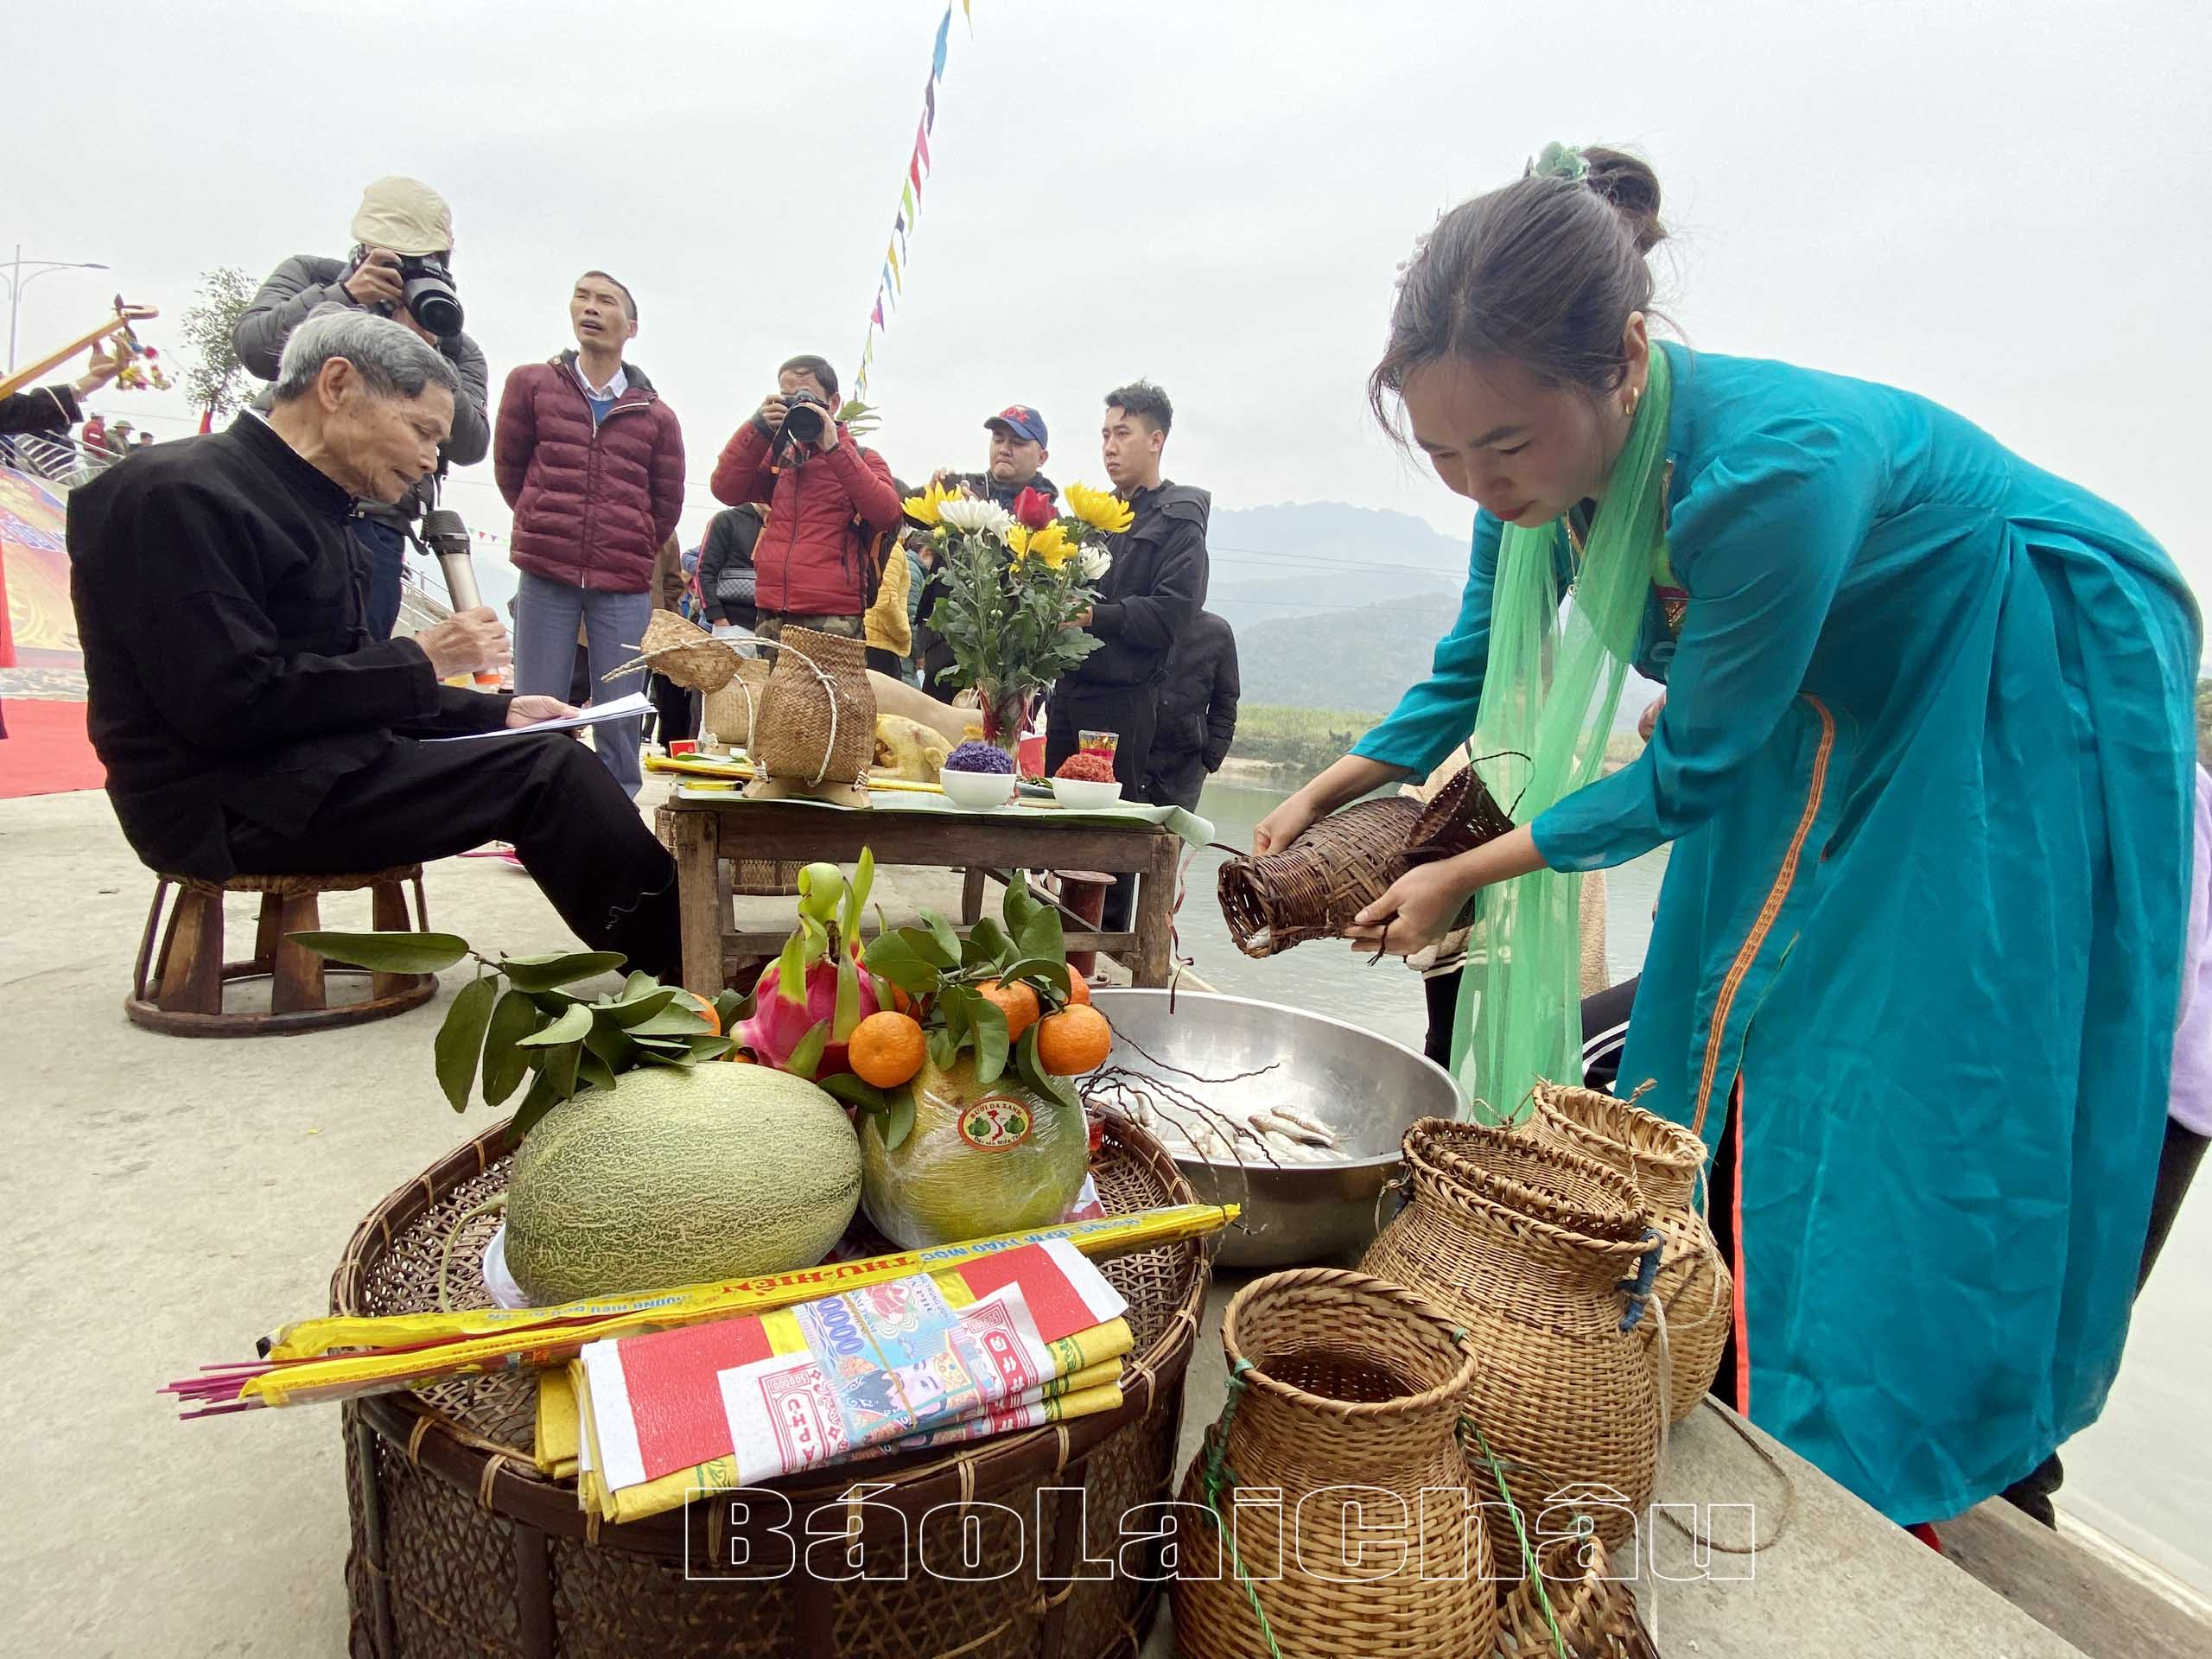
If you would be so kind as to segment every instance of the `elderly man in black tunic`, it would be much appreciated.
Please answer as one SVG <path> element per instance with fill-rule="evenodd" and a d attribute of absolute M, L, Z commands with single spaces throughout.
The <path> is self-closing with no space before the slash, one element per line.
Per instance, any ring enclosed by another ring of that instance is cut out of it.
<path fill-rule="evenodd" d="M 450 745 L 424 740 L 528 726 L 574 711 L 556 698 L 484 694 L 441 683 L 448 677 L 506 664 L 507 635 L 490 608 L 473 608 L 409 638 L 372 642 L 365 615 L 372 556 L 355 531 L 361 503 L 397 501 L 434 467 L 454 414 L 454 372 L 437 352 L 397 322 L 337 308 L 306 321 L 288 341 L 269 413 L 246 412 L 226 430 L 136 454 L 73 493 L 67 520 L 73 596 L 89 687 L 89 726 L 125 836 L 156 870 L 219 880 L 234 874 L 357 871 L 437 858 L 496 840 L 508 841 L 566 923 L 590 947 L 621 951 L 634 967 L 673 979 L 679 963 L 673 863 L 620 787 L 582 745 L 555 733 Z"/>

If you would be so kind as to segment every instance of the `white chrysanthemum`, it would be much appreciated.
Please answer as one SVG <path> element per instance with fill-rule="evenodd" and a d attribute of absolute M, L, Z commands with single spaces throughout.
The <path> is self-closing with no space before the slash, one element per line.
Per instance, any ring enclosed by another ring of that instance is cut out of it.
<path fill-rule="evenodd" d="M 1084 580 L 1095 582 L 1102 579 L 1110 569 L 1113 556 L 1103 548 L 1085 547 L 1078 556 L 1078 569 Z"/>
<path fill-rule="evenodd" d="M 1006 509 L 991 501 L 968 499 L 945 500 L 938 511 L 944 523 L 965 534 L 990 533 L 1003 538 L 1007 531 L 1015 521 Z"/>

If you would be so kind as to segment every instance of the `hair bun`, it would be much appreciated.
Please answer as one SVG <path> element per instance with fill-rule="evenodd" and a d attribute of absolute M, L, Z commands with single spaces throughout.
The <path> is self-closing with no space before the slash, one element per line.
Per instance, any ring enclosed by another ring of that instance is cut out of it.
<path fill-rule="evenodd" d="M 1655 171 L 1640 158 L 1618 150 L 1592 147 L 1581 152 L 1587 168 L 1586 183 L 1623 217 L 1640 253 L 1649 253 L 1668 233 L 1660 219 L 1661 188 Z"/>

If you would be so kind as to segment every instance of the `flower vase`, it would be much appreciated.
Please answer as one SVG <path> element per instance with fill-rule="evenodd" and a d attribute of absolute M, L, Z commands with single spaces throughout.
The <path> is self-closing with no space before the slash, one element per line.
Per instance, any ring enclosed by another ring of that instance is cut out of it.
<path fill-rule="evenodd" d="M 1019 749 L 1028 724 L 1033 696 L 1033 689 L 1024 686 L 982 685 L 979 689 L 984 740 L 1018 760 Z"/>

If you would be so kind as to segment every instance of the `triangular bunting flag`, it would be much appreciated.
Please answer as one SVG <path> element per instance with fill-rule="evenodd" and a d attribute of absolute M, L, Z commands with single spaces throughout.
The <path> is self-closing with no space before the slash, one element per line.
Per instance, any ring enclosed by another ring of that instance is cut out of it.
<path fill-rule="evenodd" d="M 936 111 L 935 83 L 933 78 L 925 86 L 925 109 L 924 124 L 925 131 L 933 131 L 933 125 Z"/>
<path fill-rule="evenodd" d="M 878 328 L 887 327 L 883 309 L 883 296 L 880 291 L 872 314 L 871 321 Z"/>
<path fill-rule="evenodd" d="M 902 185 L 902 207 L 910 228 L 918 221 L 918 206 L 912 184 Z"/>
<path fill-rule="evenodd" d="M 936 35 L 933 50 L 932 78 L 942 78 L 946 64 L 950 24 L 951 17 L 951 7 L 950 0 Z"/>
<path fill-rule="evenodd" d="M 918 127 L 916 141 L 916 152 L 923 166 L 926 168 L 933 170 L 933 162 L 930 155 L 925 128 Z"/>
<path fill-rule="evenodd" d="M 918 151 L 910 161 L 909 179 L 918 200 L 922 190 L 922 179 L 920 170 L 920 158 Z"/>

